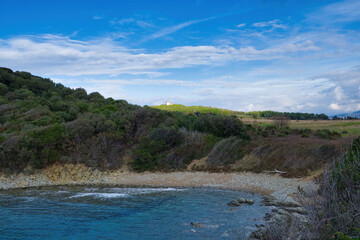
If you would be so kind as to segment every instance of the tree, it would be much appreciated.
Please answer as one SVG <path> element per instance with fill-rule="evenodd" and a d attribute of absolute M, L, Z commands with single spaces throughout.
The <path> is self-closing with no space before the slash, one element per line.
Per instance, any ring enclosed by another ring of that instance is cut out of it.
<path fill-rule="evenodd" d="M 4 84 L 0 82 L 0 95 L 5 95 L 8 91 L 8 87 Z"/>
<path fill-rule="evenodd" d="M 274 126 L 278 129 L 280 130 L 285 128 L 288 127 L 289 122 L 289 118 L 287 116 L 283 115 L 277 115 L 279 116 L 275 116 L 272 118 Z"/>

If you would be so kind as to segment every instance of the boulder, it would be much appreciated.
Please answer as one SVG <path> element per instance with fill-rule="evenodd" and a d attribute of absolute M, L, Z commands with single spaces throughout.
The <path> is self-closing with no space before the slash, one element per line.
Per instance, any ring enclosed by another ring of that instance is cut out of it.
<path fill-rule="evenodd" d="M 262 204 L 266 206 L 276 206 L 282 208 L 294 208 L 301 207 L 301 205 L 294 201 L 289 198 L 287 201 L 283 201 L 279 200 L 272 196 L 267 196 L 262 200 Z"/>
<path fill-rule="evenodd" d="M 301 215 L 306 215 L 308 214 L 305 208 L 303 207 L 287 207 L 283 208 L 283 209 L 290 213 L 297 213 Z"/>

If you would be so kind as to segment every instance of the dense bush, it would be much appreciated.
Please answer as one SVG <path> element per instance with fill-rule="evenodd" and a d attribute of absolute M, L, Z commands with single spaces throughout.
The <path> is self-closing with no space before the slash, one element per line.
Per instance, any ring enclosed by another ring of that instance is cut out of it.
<path fill-rule="evenodd" d="M 201 115 L 196 118 L 194 125 L 194 130 L 202 132 L 206 132 L 214 135 L 219 137 L 223 137 L 238 136 L 245 139 L 249 139 L 244 126 L 241 121 L 233 117 L 224 116 L 220 115 Z"/>
<path fill-rule="evenodd" d="M 308 210 L 311 222 L 311 227 L 312 233 L 315 239 L 330 239 L 334 238 L 341 239 L 358 239 L 360 236 L 360 137 L 354 140 L 347 153 L 335 162 L 329 170 L 323 176 L 319 191 L 310 191 L 306 193 L 304 200 L 304 204 Z"/>
<path fill-rule="evenodd" d="M 231 138 L 224 139 L 217 143 L 214 147 L 210 153 L 208 157 L 207 162 L 210 166 L 226 166 L 228 165 L 236 162 L 236 160 L 239 160 L 244 157 L 244 156 L 247 152 L 246 146 L 247 142 L 243 140 L 236 137 L 229 137 Z"/>
<path fill-rule="evenodd" d="M 321 130 L 317 130 L 314 132 L 314 136 L 315 135 L 321 138 L 331 140 L 331 139 L 335 139 L 341 137 L 341 134 L 335 131 L 331 131 L 327 129 L 319 129 Z"/>
<path fill-rule="evenodd" d="M 182 142 L 170 150 L 168 154 L 163 158 L 159 160 L 159 168 L 162 169 L 178 170 L 182 170 L 186 168 L 188 164 L 190 164 L 192 160 L 196 159 L 200 159 L 208 155 L 211 150 L 214 146 L 221 138 L 215 136 L 211 134 L 202 133 L 195 131 L 190 131 L 185 128 L 181 128 L 179 131 Z"/>
<path fill-rule="evenodd" d="M 141 139 L 141 140 L 135 151 L 135 159 L 133 163 L 132 164 L 132 168 L 136 171 L 138 171 L 155 170 L 158 166 L 159 159 L 166 156 L 165 155 L 164 151 L 165 151 L 169 149 L 169 145 L 166 145 L 165 141 L 161 140 L 150 140 L 149 138 L 145 137 Z"/>

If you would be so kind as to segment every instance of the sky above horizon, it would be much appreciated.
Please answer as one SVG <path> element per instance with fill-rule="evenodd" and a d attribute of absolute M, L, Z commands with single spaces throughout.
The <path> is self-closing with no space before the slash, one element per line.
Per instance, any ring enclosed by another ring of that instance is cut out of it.
<path fill-rule="evenodd" d="M 84 87 L 89 93 L 97 91 L 106 97 L 126 100 L 131 103 L 141 105 L 159 105 L 169 101 L 177 104 L 210 106 L 242 111 L 268 110 L 294 112 L 306 112 L 334 114 L 360 110 L 360 0 L 334 1 L 330 0 L 304 1 L 279 0 L 217 1 L 207 0 L 157 1 L 138 0 L 126 1 L 20 1 L 0 1 L 0 66 L 20 71 L 27 71 L 73 88 Z"/>

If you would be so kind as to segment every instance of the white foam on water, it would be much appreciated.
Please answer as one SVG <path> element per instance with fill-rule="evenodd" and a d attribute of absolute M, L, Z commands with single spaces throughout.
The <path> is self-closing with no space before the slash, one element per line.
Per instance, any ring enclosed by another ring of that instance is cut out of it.
<path fill-rule="evenodd" d="M 78 198 L 91 196 L 95 198 L 121 198 L 129 196 L 129 194 L 121 193 L 98 193 L 92 192 L 90 193 L 78 193 L 74 195 L 69 197 L 70 198 Z"/>
<path fill-rule="evenodd" d="M 98 188 L 85 188 L 85 191 L 89 191 L 92 192 L 97 191 L 100 189 Z"/>
<path fill-rule="evenodd" d="M 185 191 L 186 189 L 168 188 L 110 188 L 109 190 L 113 192 L 118 192 L 132 194 L 136 194 L 134 195 L 141 194 L 145 194 L 161 192 L 176 191 Z"/>
<path fill-rule="evenodd" d="M 32 197 L 28 196 L 30 197 L 19 197 L 25 200 L 26 201 L 31 202 L 39 198 L 37 197 Z"/>
<path fill-rule="evenodd" d="M 60 190 L 56 192 L 54 193 L 56 194 L 60 194 L 67 193 L 69 192 L 64 190 Z"/>

